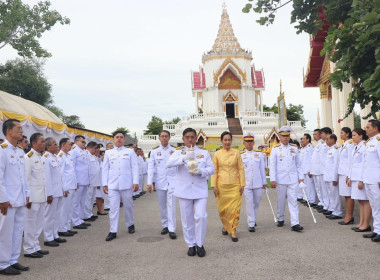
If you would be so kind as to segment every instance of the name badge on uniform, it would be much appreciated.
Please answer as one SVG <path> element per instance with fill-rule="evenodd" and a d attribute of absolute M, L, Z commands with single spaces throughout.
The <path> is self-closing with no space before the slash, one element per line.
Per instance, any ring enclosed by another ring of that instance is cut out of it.
<path fill-rule="evenodd" d="M 291 153 L 295 153 L 295 151 L 292 147 L 290 150 Z"/>

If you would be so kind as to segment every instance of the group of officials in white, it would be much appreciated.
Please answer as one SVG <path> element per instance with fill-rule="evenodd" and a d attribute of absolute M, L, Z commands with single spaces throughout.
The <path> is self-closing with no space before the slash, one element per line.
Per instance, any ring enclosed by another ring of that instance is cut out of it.
<path fill-rule="evenodd" d="M 38 239 L 43 229 L 45 245 L 56 246 L 66 241 L 59 236 L 71 236 L 77 233 L 70 228 L 84 229 L 91 225 L 88 221 L 94 221 L 92 206 L 95 197 L 100 196 L 102 185 L 104 194 L 109 198 L 110 231 L 105 241 L 112 241 L 117 235 L 121 200 L 124 205 L 124 221 L 129 233 L 135 233 L 133 199 L 141 184 L 139 172 L 139 160 L 134 150 L 124 146 L 125 134 L 122 130 L 114 132 L 114 147 L 106 151 L 102 163 L 96 159 L 95 152 L 87 147 L 83 137 L 77 136 L 73 148 L 69 139 L 60 142 L 60 152 L 54 140 L 35 133 L 30 139 L 33 149 L 27 155 L 17 146 L 17 142 L 22 136 L 22 128 L 19 121 L 12 119 L 3 122 L 3 132 L 6 138 L 0 149 L 0 274 L 13 275 L 30 269 L 18 263 L 24 231 L 24 255 L 28 257 L 41 257 L 49 252 L 40 248 Z M 373 233 L 363 235 L 375 242 L 380 240 L 380 121 L 370 120 L 365 130 L 355 129 L 351 140 L 351 131 L 342 130 L 341 139 L 346 141 L 340 146 L 336 145 L 337 138 L 328 127 L 314 131 L 315 147 L 311 146 L 311 137 L 308 133 L 301 138 L 302 148 L 289 144 L 291 127 L 283 127 L 279 130 L 280 144 L 274 147 L 269 158 L 269 164 L 271 186 L 277 189 L 277 226 L 283 226 L 285 205 L 287 198 L 290 215 L 291 230 L 302 231 L 303 227 L 299 225 L 297 199 L 324 214 L 331 220 L 342 218 L 340 195 L 345 197 L 346 207 L 346 217 L 340 224 L 353 224 L 353 200 L 358 199 L 360 203 L 360 224 L 352 229 L 359 232 L 370 231 L 368 212 L 373 215 Z M 162 229 L 161 234 L 169 234 L 170 239 L 176 239 L 176 199 L 178 198 L 184 238 L 188 248 L 187 255 L 204 257 L 206 253 L 204 246 L 207 226 L 207 216 L 208 180 L 215 171 L 209 152 L 196 146 L 196 131 L 190 127 L 183 131 L 183 146 L 176 148 L 169 145 L 170 133 L 164 130 L 159 135 L 160 145 L 151 151 L 148 161 L 147 187 L 149 192 L 156 188 L 160 211 Z M 264 189 L 266 185 L 263 176 L 265 169 L 264 161 L 257 161 L 245 167 L 245 177 L 258 177 L 262 180 L 251 180 L 247 189 Z M 263 191 L 255 192 L 246 193 L 247 218 L 250 232 L 254 232 L 255 220 Z M 252 151 L 253 132 L 244 132 L 243 141 L 247 151 Z M 97 185 L 98 194 L 87 195 L 89 186 Z M 90 182 L 90 172 L 99 174 L 96 182 Z M 91 166 L 88 161 L 98 163 Z M 364 142 L 366 134 L 370 139 Z"/>

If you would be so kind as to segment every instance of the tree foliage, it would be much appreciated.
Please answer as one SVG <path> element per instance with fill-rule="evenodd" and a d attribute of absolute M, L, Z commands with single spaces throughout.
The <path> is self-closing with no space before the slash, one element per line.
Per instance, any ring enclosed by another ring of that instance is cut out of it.
<path fill-rule="evenodd" d="M 176 124 L 182 119 L 180 117 L 176 117 L 171 120 L 163 122 L 166 124 Z"/>
<path fill-rule="evenodd" d="M 371 113 L 364 118 L 371 116 L 376 118 L 376 114 L 380 109 L 380 0 L 318 0 L 314 1 L 302 0 L 285 1 L 277 0 L 258 0 L 253 3 L 247 3 L 242 11 L 247 13 L 251 10 L 264 15 L 257 22 L 263 25 L 268 25 L 273 23 L 278 9 L 287 4 L 292 3 L 291 22 L 296 24 L 297 33 L 304 32 L 315 35 L 326 21 L 329 25 L 326 39 L 321 54 L 326 54 L 328 59 L 336 64 L 336 70 L 328 77 L 334 87 L 342 90 L 344 83 L 352 83 L 353 89 L 347 101 L 348 106 L 345 118 L 352 112 L 357 102 L 363 110 L 367 104 L 371 104 Z"/>
<path fill-rule="evenodd" d="M 303 105 L 294 105 L 290 103 L 287 107 L 286 109 L 287 111 L 287 120 L 290 121 L 300 121 L 302 126 L 305 127 L 306 125 L 307 120 L 305 120 L 304 116 Z M 263 111 L 266 112 L 271 112 L 278 113 L 278 108 L 277 104 L 275 104 L 271 107 L 269 107 L 265 105 L 263 107 Z"/>
<path fill-rule="evenodd" d="M 156 116 L 152 116 L 152 118 L 150 122 L 149 122 L 147 126 L 147 130 L 144 131 L 144 134 L 149 135 L 158 135 L 159 133 L 163 128 L 163 123 L 162 119 Z"/>
<path fill-rule="evenodd" d="M 42 1 L 31 7 L 27 4 L 23 4 L 21 0 L 6 0 L 4 1 L 0 1 L 0 49 L 8 45 L 17 51 L 19 56 L 26 57 L 49 57 L 52 55 L 41 46 L 38 40 L 44 32 L 50 30 L 57 22 L 63 25 L 71 23 L 68 18 L 63 16 L 55 10 L 50 9 L 51 3 L 48 1 Z"/>

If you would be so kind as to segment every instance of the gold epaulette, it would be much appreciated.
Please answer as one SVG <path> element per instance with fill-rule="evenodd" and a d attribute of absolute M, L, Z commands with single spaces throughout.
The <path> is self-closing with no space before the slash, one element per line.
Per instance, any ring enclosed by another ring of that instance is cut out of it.
<path fill-rule="evenodd" d="M 59 156 L 62 157 L 63 155 L 62 151 L 60 154 L 59 152 Z"/>
<path fill-rule="evenodd" d="M 180 149 L 184 148 L 184 146 L 180 146 L 176 148 L 176 150 L 180 150 Z"/>
<path fill-rule="evenodd" d="M 380 136 L 377 136 L 376 138 L 379 142 L 380 140 Z"/>
<path fill-rule="evenodd" d="M 26 155 L 30 158 L 33 156 L 34 152 L 32 151 L 31 151 Z"/>
<path fill-rule="evenodd" d="M 17 147 L 23 150 L 23 147 L 21 145 L 17 145 Z"/>
<path fill-rule="evenodd" d="M 4 143 L 0 145 L 2 148 L 7 148 L 8 146 L 8 144 L 6 143 Z"/>
<path fill-rule="evenodd" d="M 159 145 L 154 147 L 153 146 L 152 150 L 156 149 L 161 146 L 159 146 Z"/>
<path fill-rule="evenodd" d="M 370 138 L 366 140 L 364 144 L 366 145 L 370 140 Z"/>
<path fill-rule="evenodd" d="M 72 147 L 73 150 L 76 146 L 75 143 Z"/>
<path fill-rule="evenodd" d="M 176 148 L 176 146 L 170 144 L 171 147 Z"/>
<path fill-rule="evenodd" d="M 45 157 L 49 157 L 49 154 L 47 153 L 44 154 Z"/>
<path fill-rule="evenodd" d="M 292 146 L 294 146 L 298 148 L 298 146 L 296 144 L 292 143 L 289 144 Z"/>
<path fill-rule="evenodd" d="M 352 144 L 353 142 L 353 140 L 351 140 L 347 143 Z"/>
<path fill-rule="evenodd" d="M 281 145 L 282 144 L 277 144 L 277 145 L 272 148 L 280 147 Z"/>
<path fill-rule="evenodd" d="M 263 152 L 257 149 L 252 149 L 256 152 Z"/>
<path fill-rule="evenodd" d="M 338 146 L 334 146 L 335 149 L 339 149 L 339 147 Z"/>

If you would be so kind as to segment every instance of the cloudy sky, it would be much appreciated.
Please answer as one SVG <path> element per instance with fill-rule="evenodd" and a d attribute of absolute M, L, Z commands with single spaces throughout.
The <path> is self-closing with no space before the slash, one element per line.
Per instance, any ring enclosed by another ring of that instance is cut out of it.
<path fill-rule="evenodd" d="M 191 92 L 190 70 L 198 70 L 203 52 L 211 49 L 217 34 L 222 8 L 222 0 L 194 0 L 190 1 L 158 0 L 111 0 L 107 1 L 91 0 L 51 0 L 53 8 L 71 19 L 71 25 L 57 26 L 42 36 L 41 44 L 54 55 L 46 62 L 45 73 L 53 87 L 53 94 L 56 105 L 64 110 L 65 114 L 74 114 L 79 115 L 86 128 L 109 133 L 119 126 L 124 126 L 141 136 L 153 114 L 167 121 L 177 116 L 184 116 L 194 113 L 194 101 Z M 252 51 L 253 59 L 256 69 L 264 69 L 266 84 L 264 95 L 264 104 L 271 105 L 276 102 L 279 91 L 279 84 L 281 78 L 287 103 L 300 104 L 304 105 L 307 128 L 311 129 L 316 126 L 316 117 L 319 106 L 319 92 L 317 88 L 307 89 L 303 88 L 303 68 L 306 73 L 309 50 L 309 38 L 307 34 L 296 35 L 296 31 L 290 23 L 290 6 L 282 8 L 278 13 L 275 24 L 269 27 L 261 26 L 254 21 L 260 16 L 253 13 L 245 14 L 240 11 L 248 0 L 227 0 L 227 8 L 235 34 L 242 47 Z M 0 63 L 18 56 L 10 47 L 0 51 Z M 23 2 L 33 5 L 39 1 L 25 0 Z"/>

